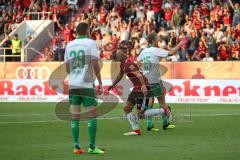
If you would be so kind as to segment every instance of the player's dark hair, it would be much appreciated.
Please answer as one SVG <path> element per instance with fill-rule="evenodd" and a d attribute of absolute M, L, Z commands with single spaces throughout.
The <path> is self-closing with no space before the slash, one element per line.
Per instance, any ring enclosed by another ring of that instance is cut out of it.
<path fill-rule="evenodd" d="M 147 37 L 147 40 L 149 44 L 152 44 L 154 40 L 155 42 L 157 35 L 154 31 L 154 33 L 150 33 Z"/>
<path fill-rule="evenodd" d="M 119 47 L 120 50 L 125 53 L 129 54 L 133 48 L 134 46 L 134 44 L 130 41 L 127 40 L 120 42 Z"/>
<path fill-rule="evenodd" d="M 79 23 L 76 29 L 77 34 L 80 35 L 87 35 L 89 27 L 90 26 L 86 23 L 84 22 L 80 22 L 82 23 Z"/>

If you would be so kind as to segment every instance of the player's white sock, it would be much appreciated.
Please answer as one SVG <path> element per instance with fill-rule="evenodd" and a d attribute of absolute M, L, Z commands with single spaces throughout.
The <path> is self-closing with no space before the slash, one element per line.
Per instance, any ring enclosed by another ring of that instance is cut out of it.
<path fill-rule="evenodd" d="M 161 116 L 164 114 L 164 110 L 161 108 L 159 109 L 149 109 L 144 112 L 144 116 L 146 117 L 150 117 L 158 115 L 162 115 Z"/>
<path fill-rule="evenodd" d="M 139 130 L 138 121 L 138 119 L 136 114 L 137 113 L 131 112 L 126 115 L 128 120 L 129 121 L 131 125 L 133 130 Z"/>

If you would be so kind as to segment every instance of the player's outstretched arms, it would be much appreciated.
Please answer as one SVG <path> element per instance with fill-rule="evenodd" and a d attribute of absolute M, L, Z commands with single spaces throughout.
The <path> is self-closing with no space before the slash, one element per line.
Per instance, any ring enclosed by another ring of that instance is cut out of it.
<path fill-rule="evenodd" d="M 182 44 L 182 40 L 176 47 L 169 51 L 168 55 L 169 53 L 169 55 L 173 55 L 177 53 L 177 52 L 180 48 Z"/>
<path fill-rule="evenodd" d="M 121 68 L 117 76 L 117 77 L 111 86 L 109 86 L 107 90 L 109 91 L 113 89 L 116 85 L 122 78 L 124 74 L 124 72 Z"/>

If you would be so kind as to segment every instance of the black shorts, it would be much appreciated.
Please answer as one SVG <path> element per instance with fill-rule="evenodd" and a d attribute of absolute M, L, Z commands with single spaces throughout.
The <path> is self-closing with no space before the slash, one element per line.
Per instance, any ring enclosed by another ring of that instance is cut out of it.
<path fill-rule="evenodd" d="M 128 97 L 127 101 L 131 103 L 134 107 L 136 104 L 138 109 L 139 109 L 147 107 L 149 102 L 149 98 L 151 97 L 150 90 L 149 93 L 147 95 L 143 95 L 145 94 L 141 91 L 132 90 Z"/>

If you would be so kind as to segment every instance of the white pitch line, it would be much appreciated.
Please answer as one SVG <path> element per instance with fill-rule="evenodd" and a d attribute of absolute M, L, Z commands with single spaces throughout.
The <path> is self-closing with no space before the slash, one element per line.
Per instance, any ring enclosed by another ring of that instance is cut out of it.
<path fill-rule="evenodd" d="M 41 116 L 39 117 L 44 116 L 57 116 L 54 114 L 0 114 L 0 117 L 26 117 L 37 116 Z M 224 114 L 223 112 L 223 114 L 219 113 L 215 113 L 211 114 L 192 114 L 191 116 L 197 117 L 208 116 L 229 116 L 236 115 L 240 115 L 240 113 L 228 113 Z M 177 117 L 179 115 L 186 116 L 190 116 L 189 114 L 185 113 L 176 113 Z M 101 116 L 100 119 L 102 119 Z M 112 118 L 110 117 L 109 117 L 110 119 Z M 67 113 L 66 115 L 68 115 Z"/>
<path fill-rule="evenodd" d="M 52 116 L 52 115 L 38 114 L 30 114 L 24 113 L 26 114 L 0 114 L 0 117 L 18 117 L 25 116 L 23 117 L 30 116 Z"/>
<path fill-rule="evenodd" d="M 0 126 L 2 124 L 20 124 L 35 123 L 44 123 L 59 122 L 67 122 L 63 120 L 49 120 L 43 121 L 45 120 L 40 120 L 38 121 L 17 121 L 13 122 L 13 121 L 0 122 Z M 102 117 L 101 119 L 101 117 L 97 119 L 102 120 L 107 120 L 116 119 L 120 119 L 120 117 L 105 117 L 107 118 Z"/>
<path fill-rule="evenodd" d="M 232 113 L 226 114 L 228 113 L 224 114 L 192 114 L 191 116 L 194 117 L 202 117 L 206 116 L 209 117 L 222 116 L 233 116 L 240 115 L 240 113 Z M 191 115 L 184 115 L 186 116 L 190 116 Z"/>
<path fill-rule="evenodd" d="M 47 121 L 23 121 L 9 122 L 0 122 L 0 124 L 21 124 L 34 123 L 44 123 L 55 122 L 59 122 L 62 120 L 49 120 Z"/>
<path fill-rule="evenodd" d="M 0 126 L 2 123 L 3 125 L 6 124 L 20 124 L 35 123 L 44 123 L 59 122 L 65 122 L 67 121 L 59 120 L 49 120 L 43 121 L 45 120 L 40 120 L 38 121 L 17 121 L 13 122 L 13 121 L 0 122 Z M 190 116 L 194 117 L 210 117 L 225 116 L 235 116 L 240 115 L 240 113 L 231 113 L 229 114 L 196 114 Z M 118 116 L 114 117 L 103 117 L 97 118 L 100 120 L 105 120 L 120 119 L 125 118 L 123 117 Z M 189 116 L 191 115 L 185 115 L 187 114 L 183 115 L 181 116 Z M 27 115 L 23 115 L 21 116 L 25 116 Z M 6 114 L 5 116 L 7 116 Z"/>

